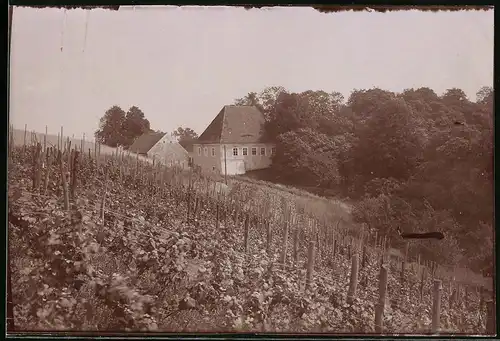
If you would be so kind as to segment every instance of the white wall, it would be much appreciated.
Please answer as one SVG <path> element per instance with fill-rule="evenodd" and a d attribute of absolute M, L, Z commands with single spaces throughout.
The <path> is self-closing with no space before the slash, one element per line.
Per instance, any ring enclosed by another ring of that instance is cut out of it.
<path fill-rule="evenodd" d="M 218 172 L 223 175 L 227 164 L 227 171 L 229 175 L 238 174 L 243 174 L 236 169 L 244 169 L 247 171 L 268 168 L 271 164 L 271 151 L 274 145 L 270 144 L 226 144 L 226 158 L 224 158 L 224 145 L 216 144 L 194 144 L 193 157 L 195 165 L 199 165 L 203 170 Z M 265 149 L 265 155 L 261 155 L 261 148 Z M 252 148 L 255 148 L 256 155 L 252 155 Z M 233 150 L 235 147 L 237 150 L 237 155 L 234 155 Z M 243 155 L 244 148 L 246 148 L 246 155 Z M 243 162 L 244 166 L 239 165 Z"/>
<path fill-rule="evenodd" d="M 152 147 L 148 153 L 148 157 L 162 163 L 166 165 L 178 165 L 187 169 L 188 165 L 188 154 L 186 150 L 179 144 L 175 138 L 165 133 L 165 136 L 161 139 Z"/>

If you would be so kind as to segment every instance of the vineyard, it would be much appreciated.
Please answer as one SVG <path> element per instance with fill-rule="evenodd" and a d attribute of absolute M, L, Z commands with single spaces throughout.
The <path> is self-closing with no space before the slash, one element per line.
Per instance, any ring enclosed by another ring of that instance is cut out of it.
<path fill-rule="evenodd" d="M 100 156 L 97 148 L 85 150 L 71 149 L 70 143 L 62 150 L 37 144 L 10 145 L 8 174 L 9 212 L 9 255 L 12 296 L 12 316 L 16 331 L 32 330 L 214 332 L 361 333 L 400 333 L 482 334 L 492 330 L 494 306 L 484 293 L 485 279 L 464 269 L 459 271 L 423 261 L 407 245 L 401 258 L 390 252 L 393 242 L 349 221 L 349 215 L 338 203 L 312 196 L 301 196 L 272 187 L 230 178 L 228 193 L 215 191 L 218 179 L 205 174 L 149 162 L 121 153 Z"/>

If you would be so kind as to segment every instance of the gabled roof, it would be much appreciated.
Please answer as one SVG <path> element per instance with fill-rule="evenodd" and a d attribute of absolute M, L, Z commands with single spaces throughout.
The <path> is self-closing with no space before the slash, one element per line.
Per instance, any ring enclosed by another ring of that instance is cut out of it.
<path fill-rule="evenodd" d="M 265 117 L 255 106 L 247 106 L 225 105 L 219 113 L 200 136 L 197 143 L 259 143 L 268 142 L 263 140 Z"/>
<path fill-rule="evenodd" d="M 136 153 L 142 154 L 146 154 L 159 140 L 165 136 L 165 133 L 161 133 L 151 132 L 150 133 L 146 133 L 137 138 L 134 142 L 129 148 L 130 151 Z"/>
<path fill-rule="evenodd" d="M 179 144 L 188 152 L 192 152 L 193 150 L 193 145 L 196 143 L 197 139 L 192 139 L 194 140 L 183 140 L 179 141 Z"/>

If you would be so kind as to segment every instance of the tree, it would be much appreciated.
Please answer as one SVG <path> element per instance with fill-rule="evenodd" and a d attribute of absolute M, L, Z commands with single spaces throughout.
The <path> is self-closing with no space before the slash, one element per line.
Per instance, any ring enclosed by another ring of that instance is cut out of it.
<path fill-rule="evenodd" d="M 197 139 L 198 138 L 198 134 L 192 129 L 188 127 L 184 128 L 182 127 L 178 127 L 177 129 L 173 131 L 172 135 L 176 137 L 179 143 L 191 142 Z"/>
<path fill-rule="evenodd" d="M 122 126 L 123 134 L 123 143 L 127 148 L 133 143 L 135 139 L 145 133 L 150 131 L 150 122 L 145 118 L 145 114 L 137 106 L 133 106 L 127 111 L 125 119 Z"/>
<path fill-rule="evenodd" d="M 285 132 L 277 138 L 277 144 L 276 153 L 273 159 L 272 167 L 281 178 L 298 184 L 312 186 L 320 186 L 324 188 L 331 188 L 338 181 L 335 155 L 339 151 L 334 141 L 327 136 L 308 128 Z"/>
<path fill-rule="evenodd" d="M 480 89 L 476 94 L 476 102 L 482 104 L 492 104 L 494 95 L 493 88 L 489 86 L 484 86 L 480 88 Z"/>
<path fill-rule="evenodd" d="M 366 183 L 375 178 L 393 178 L 400 181 L 408 179 L 420 162 L 423 146 L 422 139 L 415 127 L 415 121 L 411 111 L 403 99 L 399 99 L 389 93 L 378 90 L 358 91 L 351 100 L 351 104 L 356 121 L 356 129 L 354 130 L 356 137 L 355 143 L 347 154 L 342 155 L 341 175 L 344 179 L 343 183 L 350 189 L 352 195 L 359 196 L 364 193 Z"/>
<path fill-rule="evenodd" d="M 124 141 L 124 137 L 122 128 L 125 120 L 125 113 L 120 107 L 115 105 L 106 111 L 104 115 L 100 120 L 99 129 L 95 132 L 95 136 L 98 141 L 103 144 L 112 147 L 116 147 L 122 145 Z"/>
<path fill-rule="evenodd" d="M 407 232 L 439 231 L 447 236 L 436 248 L 416 245 L 423 257 L 444 263 L 481 266 L 492 262 L 491 247 L 478 252 L 477 244 L 492 246 L 493 234 L 493 103 L 494 93 L 492 87 L 483 87 L 478 91 L 476 102 L 470 101 L 462 89 L 450 88 L 440 97 L 430 88 L 405 89 L 401 94 L 377 88 L 353 91 L 345 104 L 341 95 L 320 90 L 292 93 L 281 87 L 270 87 L 257 94 L 253 92 L 236 102 L 242 104 L 261 105 L 266 118 L 265 131 L 268 138 L 277 143 L 271 170 L 292 185 L 320 186 L 327 189 L 338 187 L 355 202 L 353 216 L 355 220 L 369 225 L 380 233 L 398 237 L 396 230 L 399 225 Z"/>
<path fill-rule="evenodd" d="M 257 93 L 253 92 L 249 92 L 245 97 L 241 98 L 235 100 L 235 105 L 239 105 L 258 106 L 256 107 L 260 106 L 260 101 L 258 97 Z"/>

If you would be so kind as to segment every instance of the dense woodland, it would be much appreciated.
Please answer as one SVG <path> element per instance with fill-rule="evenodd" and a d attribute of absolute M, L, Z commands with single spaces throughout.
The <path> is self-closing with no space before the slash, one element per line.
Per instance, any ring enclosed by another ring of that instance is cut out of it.
<path fill-rule="evenodd" d="M 469 100 L 462 89 L 449 89 L 440 96 L 428 88 L 408 89 L 399 94 L 376 88 L 365 90 L 354 90 L 346 101 L 339 92 L 309 91 L 294 94 L 281 87 L 269 87 L 258 93 L 253 92 L 234 102 L 241 105 L 256 105 L 266 116 L 265 134 L 278 144 L 270 171 L 278 181 L 298 186 L 315 186 L 331 190 L 337 195 L 354 202 L 353 216 L 356 221 L 390 237 L 397 237 L 397 225 L 405 232 L 443 231 L 447 237 L 440 242 L 442 247 L 430 249 L 422 246 L 421 253 L 426 258 L 453 265 L 468 266 L 477 271 L 491 272 L 493 260 L 493 89 L 485 86 L 478 91 L 476 101 Z"/>

